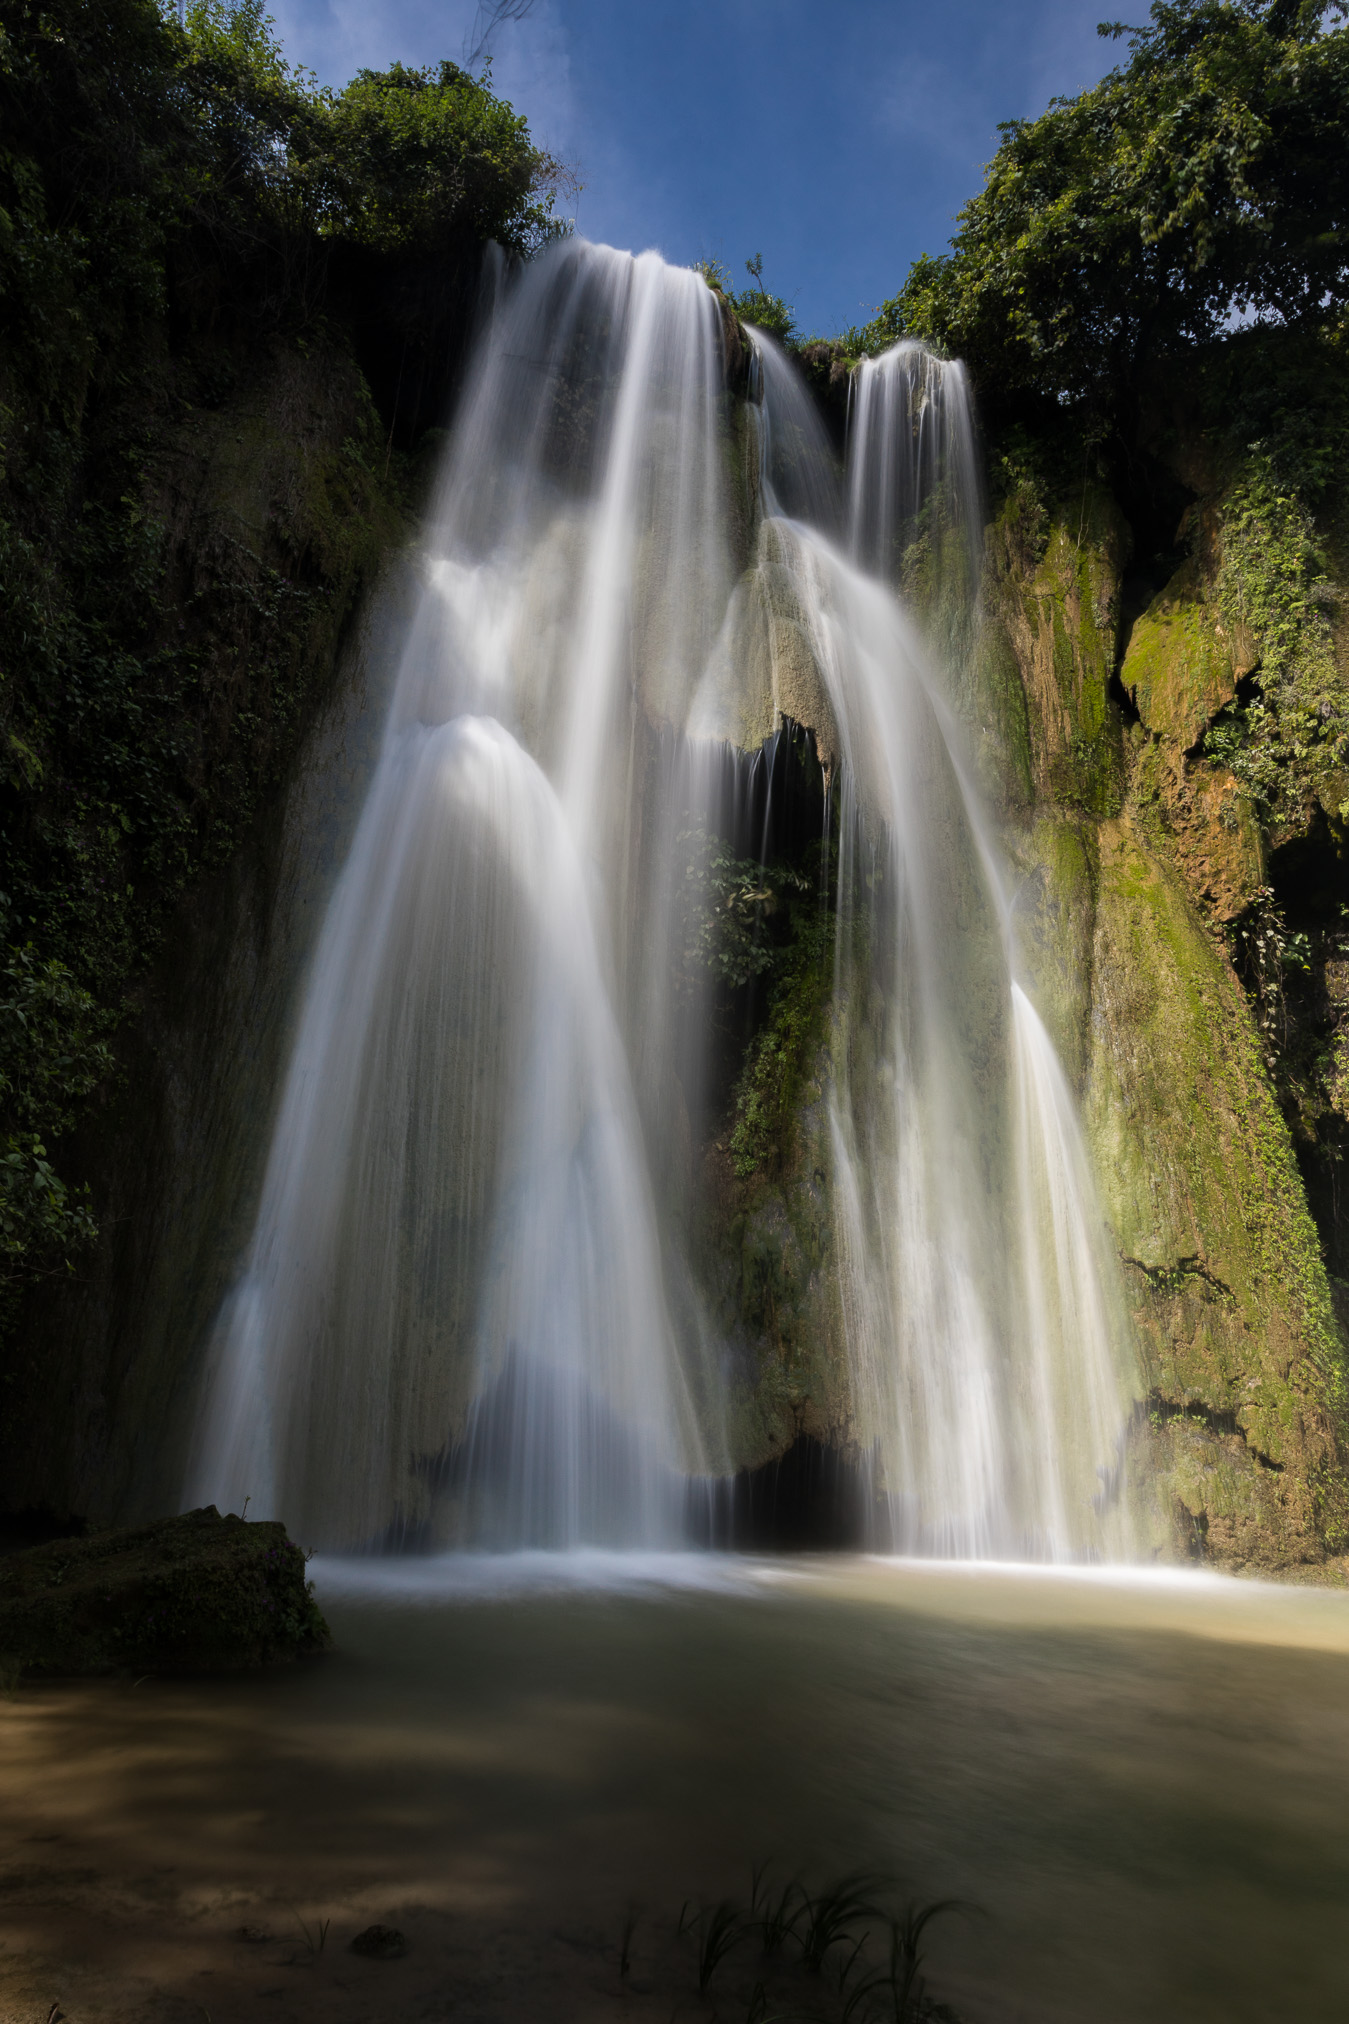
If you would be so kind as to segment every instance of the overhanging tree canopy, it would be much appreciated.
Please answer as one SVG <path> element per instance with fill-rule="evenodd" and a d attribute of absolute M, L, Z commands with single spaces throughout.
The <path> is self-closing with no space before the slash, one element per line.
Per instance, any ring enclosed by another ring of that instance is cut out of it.
<path fill-rule="evenodd" d="M 1103 35 L 1129 38 L 1130 60 L 1076 99 L 1055 101 L 1040 118 L 1006 123 L 982 192 L 963 209 L 950 253 L 918 260 L 901 291 L 861 334 L 869 349 L 909 332 L 965 357 L 980 379 L 1075 400 L 1115 396 L 1135 383 L 1149 361 L 1177 346 L 1211 339 L 1240 317 L 1302 326 L 1337 317 L 1349 302 L 1349 40 L 1345 0 L 1157 0 L 1146 29 L 1105 24 Z"/>

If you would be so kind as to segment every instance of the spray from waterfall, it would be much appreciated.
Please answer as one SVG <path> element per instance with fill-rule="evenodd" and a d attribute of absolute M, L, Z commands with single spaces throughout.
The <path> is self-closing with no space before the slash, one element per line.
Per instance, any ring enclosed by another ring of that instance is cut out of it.
<path fill-rule="evenodd" d="M 502 290 L 478 350 L 424 543 L 422 592 L 405 642 L 379 763 L 305 985 L 249 1253 L 215 1335 L 189 1492 L 238 1509 L 245 1495 L 325 1546 L 677 1544 L 698 1491 L 735 1468 L 731 1358 L 690 1233 L 700 1210 L 700 1150 L 724 1108 L 699 915 L 745 858 L 766 859 L 793 726 L 806 726 L 825 777 L 818 854 L 834 951 L 827 1080 L 831 1276 L 875 1543 L 950 1553 L 1124 1554 L 1129 1544 L 1118 1462 L 1131 1378 L 1126 1333 L 1069 1091 L 1019 976 L 998 851 L 965 768 L 944 671 L 973 649 L 982 536 L 974 439 L 963 375 L 909 344 L 860 370 L 844 473 L 790 361 L 755 335 L 747 406 L 729 384 L 721 307 L 695 274 L 573 241 L 536 260 Z M 747 466 L 739 448 L 746 415 L 758 440 Z"/>

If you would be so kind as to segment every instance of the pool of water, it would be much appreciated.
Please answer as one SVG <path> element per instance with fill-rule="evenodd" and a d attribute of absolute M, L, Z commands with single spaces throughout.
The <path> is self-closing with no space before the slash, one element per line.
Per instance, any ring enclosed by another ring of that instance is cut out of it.
<path fill-rule="evenodd" d="M 742 1939 L 699 1998 L 693 1946 L 676 1933 L 685 1900 L 746 1902 L 755 1865 L 814 1890 L 846 1871 L 874 1872 L 878 1905 L 954 1897 L 966 1905 L 933 1927 L 929 1980 L 969 2020 L 1342 2020 L 1349 2012 L 1349 1594 L 1189 1575 L 1016 1569 L 851 1559 L 770 1561 L 592 1555 L 313 1564 L 336 1647 L 324 1660 L 261 1677 L 217 1682 L 88 1683 L 25 1688 L 0 1706 L 5 1827 L 0 1970 L 5 2015 L 44 2017 L 55 2000 L 73 2021 L 265 2018 L 515 2020 L 794 2014 L 841 2018 L 849 1990 L 799 1974 Z M 376 1920 L 406 1933 L 406 1957 L 377 1963 L 351 1955 L 349 1938 Z"/>

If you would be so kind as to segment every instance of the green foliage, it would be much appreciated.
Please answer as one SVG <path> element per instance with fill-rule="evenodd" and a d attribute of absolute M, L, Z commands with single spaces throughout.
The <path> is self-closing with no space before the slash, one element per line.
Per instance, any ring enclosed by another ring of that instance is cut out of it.
<path fill-rule="evenodd" d="M 1277 813 L 1300 805 L 1307 786 L 1314 788 L 1349 759 L 1349 725 L 1327 609 L 1330 589 L 1310 517 L 1296 492 L 1280 482 L 1268 456 L 1256 451 L 1223 503 L 1223 558 L 1217 586 L 1218 611 L 1229 638 L 1248 638 L 1259 660 L 1259 697 L 1225 709 L 1204 737 L 1204 752 L 1228 765 L 1266 809 Z M 1349 820 L 1349 806 L 1338 813 Z"/>
<path fill-rule="evenodd" d="M 1349 471 L 1349 317 L 1307 329 L 1245 330 L 1233 334 L 1198 360 L 1202 423 L 1243 455 L 1256 445 L 1272 480 L 1288 491 L 1296 491 L 1306 507 L 1315 511 Z"/>
<path fill-rule="evenodd" d="M 785 951 L 779 932 L 790 929 L 790 894 L 810 891 L 810 879 L 790 864 L 736 858 L 729 845 L 700 828 L 679 834 L 678 842 L 685 856 L 681 909 L 683 922 L 682 974 L 687 983 L 701 975 L 735 992 L 781 968 Z"/>
<path fill-rule="evenodd" d="M 763 254 L 756 254 L 744 264 L 752 285 L 737 292 L 731 285 L 729 274 L 719 260 L 699 263 L 698 269 L 710 288 L 724 296 L 738 319 L 765 332 L 784 346 L 793 344 L 797 334 L 793 313 L 786 301 L 765 289 L 762 278 Z"/>
<path fill-rule="evenodd" d="M 1158 0 L 1144 30 L 1102 29 L 1110 37 L 1129 33 L 1130 61 L 1074 100 L 1056 100 L 1040 118 L 1007 123 L 981 193 L 963 209 L 950 254 L 918 260 L 900 292 L 857 337 L 859 349 L 873 349 L 910 333 L 967 358 L 981 382 L 1071 401 L 1117 402 L 1160 354 L 1217 337 L 1237 314 L 1306 326 L 1332 320 L 1349 302 L 1349 270 L 1343 221 L 1349 208 L 1349 39 L 1337 0 Z"/>
<path fill-rule="evenodd" d="M 451 228 L 528 252 L 565 229 L 552 215 L 553 191 L 564 172 L 530 145 L 526 123 L 479 82 L 446 61 L 437 69 L 415 70 L 396 64 L 385 74 L 363 70 L 331 105 L 325 129 L 327 183 L 322 230 L 382 250 L 432 247 Z"/>
<path fill-rule="evenodd" d="M 820 910 L 804 925 L 784 954 L 764 1025 L 750 1044 L 736 1090 L 735 1119 L 729 1141 L 733 1170 L 744 1179 L 766 1166 L 793 1116 L 802 1080 L 808 1069 L 813 1044 L 819 1039 L 832 988 L 835 916 Z"/>
<path fill-rule="evenodd" d="M 48 1269 L 92 1233 L 86 1190 L 70 1190 L 51 1166 L 44 1141 L 69 1129 L 83 1100 L 111 1070 L 111 1058 L 103 1032 L 108 1022 L 59 960 L 40 961 L 31 945 L 8 948 L 0 973 L 0 1100 L 9 1126 L 0 1142 L 0 1304 L 9 1288 L 16 1261 Z"/>
<path fill-rule="evenodd" d="M 363 69 L 340 94 L 320 87 L 310 74 L 287 65 L 260 0 L 196 0 L 186 14 L 185 45 L 177 49 L 177 70 L 189 89 L 190 138 L 204 174 L 197 201 L 208 203 L 216 223 L 229 214 L 236 226 L 260 212 L 274 227 L 387 252 L 434 249 L 452 235 L 497 239 L 510 250 L 527 253 L 565 229 L 553 215 L 554 195 L 568 180 L 563 168 L 531 145 L 525 120 L 480 81 L 450 62 L 418 70 L 396 63 L 385 73 Z"/>

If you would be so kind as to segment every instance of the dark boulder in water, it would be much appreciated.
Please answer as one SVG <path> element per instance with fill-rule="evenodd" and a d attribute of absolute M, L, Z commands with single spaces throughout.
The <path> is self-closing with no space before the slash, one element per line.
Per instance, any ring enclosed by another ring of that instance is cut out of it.
<path fill-rule="evenodd" d="M 402 1958 L 408 1950 L 404 1934 L 398 1929 L 377 1923 L 364 1930 L 350 1942 L 350 1951 L 369 1958 L 382 1959 Z"/>
<path fill-rule="evenodd" d="M 0 1662 L 12 1678 L 18 1674 L 209 1673 L 240 1670 L 321 1651 L 331 1638 L 305 1575 L 305 1556 L 278 1522 L 249 1522 L 209 1507 L 140 1527 L 51 1542 L 0 1558 Z"/>

